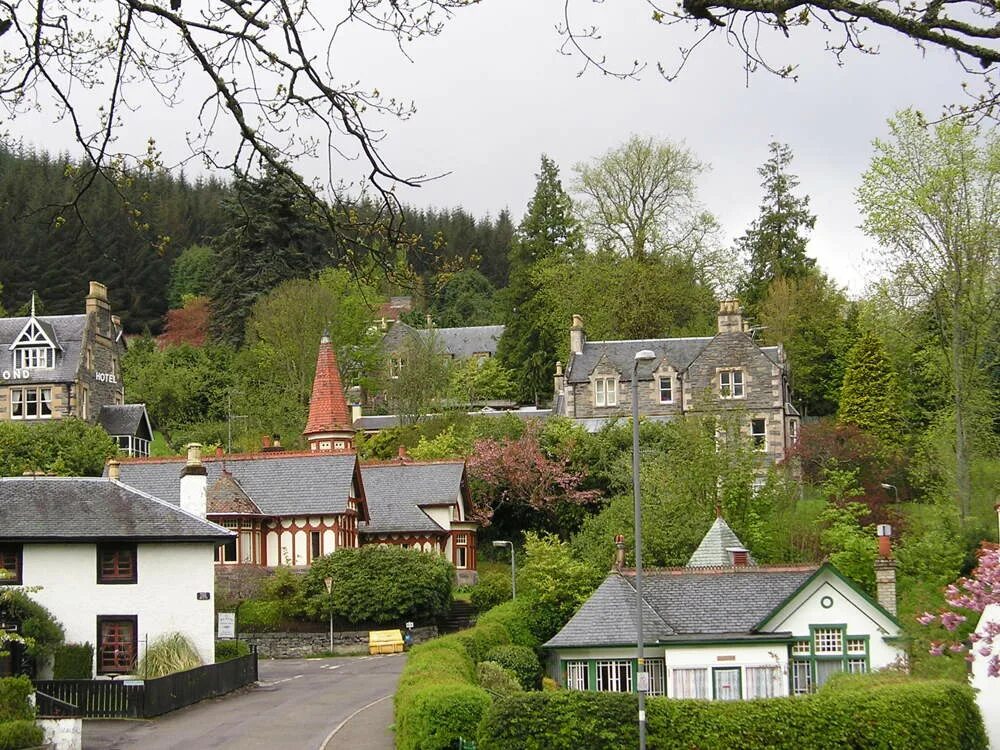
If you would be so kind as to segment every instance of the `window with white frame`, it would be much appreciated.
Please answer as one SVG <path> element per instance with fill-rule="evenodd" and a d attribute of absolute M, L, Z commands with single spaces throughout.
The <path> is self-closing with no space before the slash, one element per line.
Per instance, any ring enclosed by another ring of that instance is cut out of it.
<path fill-rule="evenodd" d="M 393 379 L 398 379 L 401 375 L 404 364 L 402 357 L 394 354 L 389 357 L 388 361 L 389 377 Z"/>
<path fill-rule="evenodd" d="M 805 660 L 793 659 L 790 667 L 792 676 L 792 693 L 798 695 L 811 693 L 812 688 L 811 667 L 811 663 Z"/>
<path fill-rule="evenodd" d="M 852 658 L 848 660 L 848 672 L 852 674 L 867 673 L 867 660 L 864 658 Z"/>
<path fill-rule="evenodd" d="M 762 451 L 766 451 L 766 419 L 762 418 L 751 419 L 751 439 L 755 450 Z"/>
<path fill-rule="evenodd" d="M 749 666 L 745 668 L 746 674 L 746 691 L 748 699 L 777 697 L 780 693 L 781 670 L 775 666 Z"/>
<path fill-rule="evenodd" d="M 798 421 L 793 419 L 789 421 L 789 438 L 792 445 L 797 444 L 798 438 Z"/>
<path fill-rule="evenodd" d="M 632 661 L 627 659 L 619 659 L 615 660 L 602 660 L 596 662 L 596 690 L 606 692 L 632 692 Z"/>
<path fill-rule="evenodd" d="M 708 697 L 707 686 L 707 668 L 680 668 L 671 670 L 671 676 L 672 698 L 693 698 L 704 699 Z"/>
<path fill-rule="evenodd" d="M 663 658 L 651 658 L 645 660 L 645 664 L 648 677 L 648 689 L 647 694 L 651 696 L 666 696 L 666 685 L 665 662 Z"/>
<path fill-rule="evenodd" d="M 10 388 L 10 413 L 12 419 L 48 419 L 52 417 L 52 389 L 48 387 L 32 388 Z"/>
<path fill-rule="evenodd" d="M 807 693 L 823 686 L 830 677 L 841 672 L 860 673 L 868 670 L 868 640 L 864 637 L 847 635 L 844 625 L 824 625 L 812 628 L 812 637 L 808 640 L 802 639 L 793 643 L 791 650 L 791 659 L 792 689 L 794 693 Z"/>
<path fill-rule="evenodd" d="M 585 661 L 568 661 L 566 664 L 566 688 L 572 690 L 580 690 L 584 691 L 589 689 L 589 676 L 588 663 Z"/>
<path fill-rule="evenodd" d="M 719 379 L 720 397 L 726 399 L 741 398 L 745 397 L 744 376 L 743 369 L 730 369 L 719 371 Z"/>
<path fill-rule="evenodd" d="M 594 380 L 595 406 L 601 407 L 606 406 L 613 406 L 617 405 L 617 394 L 618 382 L 617 378 L 611 377 L 601 377 Z"/>
<path fill-rule="evenodd" d="M 51 369 L 55 363 L 55 353 L 53 348 L 48 346 L 35 346 L 31 347 L 18 348 L 14 350 L 14 367 L 18 369 Z"/>
<path fill-rule="evenodd" d="M 673 398 L 672 377 L 668 375 L 662 375 L 659 379 L 659 397 L 660 403 L 673 403 Z"/>
<path fill-rule="evenodd" d="M 843 652 L 843 631 L 839 628 L 816 628 L 814 631 L 815 653 L 819 654 L 824 653 L 834 653 L 839 654 Z"/>

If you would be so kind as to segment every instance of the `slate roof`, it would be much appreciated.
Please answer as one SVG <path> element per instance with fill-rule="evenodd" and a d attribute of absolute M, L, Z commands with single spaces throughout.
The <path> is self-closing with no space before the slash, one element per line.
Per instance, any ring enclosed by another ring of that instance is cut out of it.
<path fill-rule="evenodd" d="M 432 331 L 438 338 L 445 351 L 457 359 L 465 359 L 481 353 L 487 353 L 491 356 L 495 355 L 498 342 L 505 328 L 503 325 L 418 329 L 401 322 L 395 322 L 383 340 L 385 347 L 400 346 L 405 340 L 406 336 L 413 332 L 425 337 Z"/>
<path fill-rule="evenodd" d="M 818 570 L 818 566 L 784 566 L 778 567 L 682 568 L 643 571 L 643 598 L 650 611 L 644 620 L 644 634 L 646 643 L 696 640 L 700 637 L 746 639 L 774 637 L 753 629 L 798 589 Z M 545 645 L 550 648 L 596 646 L 630 645 L 636 642 L 634 571 L 613 572 L 562 630 Z"/>
<path fill-rule="evenodd" d="M 609 362 L 622 376 L 631 379 L 635 353 L 646 348 L 657 354 L 655 360 L 639 363 L 638 376 L 639 381 L 648 381 L 654 378 L 653 374 L 664 360 L 678 371 L 684 371 L 715 337 L 702 337 L 610 341 L 585 341 L 582 352 L 571 355 L 565 378 L 568 383 L 580 383 L 588 381 L 590 374 L 605 355 Z M 779 360 L 778 347 L 760 347 L 763 353 L 776 364 Z"/>
<path fill-rule="evenodd" d="M 512 415 L 525 421 L 531 419 L 545 420 L 553 415 L 553 409 L 522 408 L 506 410 L 499 409 L 481 410 L 467 412 L 468 416 L 481 417 L 501 418 L 507 415 Z M 353 424 L 355 429 L 367 431 L 376 431 L 398 426 L 402 423 L 398 415 L 364 415 L 355 420 Z M 424 415 L 429 418 L 436 415 Z"/>
<path fill-rule="evenodd" d="M 746 550 L 747 549 L 721 516 L 716 518 L 712 525 L 687 563 L 687 567 L 731 566 L 732 558 L 729 550 L 736 549 Z M 748 551 L 748 565 L 756 565 L 756 563 Z"/>
<path fill-rule="evenodd" d="M 141 404 L 107 405 L 102 406 L 96 422 L 110 435 L 125 435 L 138 436 L 148 439 L 152 439 L 152 432 L 145 406 Z"/>
<path fill-rule="evenodd" d="M 208 485 L 212 486 L 221 476 L 224 468 L 230 471 L 246 494 L 264 515 L 283 516 L 310 514 L 337 514 L 346 512 L 348 498 L 351 493 L 356 459 L 355 454 L 341 453 L 310 452 L 306 453 L 279 453 L 203 458 L 208 474 Z M 179 505 L 179 481 L 184 458 L 121 460 L 121 478 L 123 482 L 162 498 L 172 504 Z"/>
<path fill-rule="evenodd" d="M 240 485 L 228 471 L 224 470 L 218 480 L 206 489 L 207 514 L 227 515 L 232 514 L 262 516 L 260 509 L 246 493 Z"/>
<path fill-rule="evenodd" d="M 361 472 L 369 504 L 370 523 L 358 525 L 361 533 L 392 533 L 408 531 L 441 532 L 446 531 L 421 510 L 419 506 L 453 504 L 459 502 L 464 471 L 464 461 L 421 463 L 395 463 L 362 465 Z"/>
<path fill-rule="evenodd" d="M 334 350 L 327 332 L 323 332 L 318 351 L 316 368 L 309 405 L 309 416 L 302 435 L 320 434 L 330 432 L 353 431 L 348 408 Z"/>
<path fill-rule="evenodd" d="M 232 532 L 122 483 L 100 478 L 17 477 L 0 479 L 0 539 L 25 541 L 32 540 L 43 541 L 104 539 L 210 541 L 221 541 L 231 538 Z"/>
<path fill-rule="evenodd" d="M 83 337 L 87 318 L 85 314 L 56 316 L 41 316 L 35 317 L 49 336 L 54 338 L 57 347 L 55 367 L 50 369 L 34 369 L 28 371 L 28 377 L 5 380 L 8 384 L 39 382 L 47 382 L 58 383 L 75 381 L 80 361 Z M 9 348 L 28 322 L 30 317 L 19 317 L 15 318 L 0 318 L 0 371 L 13 370 L 14 352 Z"/>

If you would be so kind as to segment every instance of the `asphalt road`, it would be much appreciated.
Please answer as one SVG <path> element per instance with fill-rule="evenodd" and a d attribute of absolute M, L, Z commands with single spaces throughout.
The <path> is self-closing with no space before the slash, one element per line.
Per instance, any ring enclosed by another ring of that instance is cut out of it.
<path fill-rule="evenodd" d="M 286 660 L 261 660 L 258 686 L 183 709 L 151 721 L 84 721 L 83 750 L 198 750 L 214 748 L 237 750 L 332 750 L 349 747 L 358 750 L 392 750 L 394 744 L 390 730 L 392 697 L 404 660 L 404 655 Z"/>

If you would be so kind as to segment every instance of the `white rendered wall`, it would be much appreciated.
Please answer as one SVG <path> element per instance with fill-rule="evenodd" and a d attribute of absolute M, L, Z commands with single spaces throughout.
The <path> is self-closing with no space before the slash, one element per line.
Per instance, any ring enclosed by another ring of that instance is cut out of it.
<path fill-rule="evenodd" d="M 987 673 L 987 666 L 988 658 L 977 655 L 973 652 L 975 658 L 972 665 L 972 685 L 976 691 L 976 699 L 984 720 L 991 750 L 1000 750 L 1000 677 L 990 677 Z M 981 633 L 985 627 L 985 623 L 989 621 L 1000 622 L 1000 604 L 990 604 L 984 611 L 976 630 Z M 994 645 L 994 650 L 1000 647 Z"/>
<path fill-rule="evenodd" d="M 194 543 L 139 543 L 137 547 L 137 584 L 97 584 L 96 544 L 92 543 L 64 544 L 25 544 L 23 550 L 23 582 L 25 586 L 42 586 L 31 597 L 51 611 L 64 627 L 67 642 L 98 644 L 97 615 L 137 615 L 139 648 L 139 657 L 144 656 L 144 639 L 154 640 L 165 633 L 180 632 L 189 638 L 206 664 L 214 663 L 214 544 L 210 542 Z M 198 592 L 209 592 L 211 598 L 203 601 L 196 598 Z"/>

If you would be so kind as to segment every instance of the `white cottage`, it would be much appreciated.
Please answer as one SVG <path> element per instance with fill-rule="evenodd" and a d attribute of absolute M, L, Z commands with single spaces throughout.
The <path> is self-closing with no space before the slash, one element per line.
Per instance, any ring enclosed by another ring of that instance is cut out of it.
<path fill-rule="evenodd" d="M 7 572 L 0 584 L 41 588 L 29 596 L 52 612 L 63 625 L 67 642 L 95 644 L 94 672 L 99 675 L 129 673 L 143 653 L 144 645 L 167 633 L 180 632 L 191 640 L 205 663 L 214 663 L 214 559 L 216 547 L 229 541 L 233 533 L 199 516 L 112 479 L 86 478 L 20 477 L 0 479 L 0 568 Z M 174 485 L 184 481 L 175 473 Z"/>
<path fill-rule="evenodd" d="M 893 612 L 870 598 L 828 562 L 818 566 L 758 566 L 722 518 L 718 518 L 689 562 L 684 568 L 648 570 L 643 573 L 643 611 L 644 648 L 650 695 L 725 700 L 764 698 L 813 692 L 837 672 L 865 672 L 904 663 L 905 653 L 898 639 L 902 630 Z M 634 570 L 615 570 L 557 635 L 546 643 L 551 675 L 568 689 L 634 692 L 637 680 Z M 882 571 L 893 569 L 886 543 L 883 548 Z M 889 595 L 887 576 L 881 575 L 882 592 Z"/>

